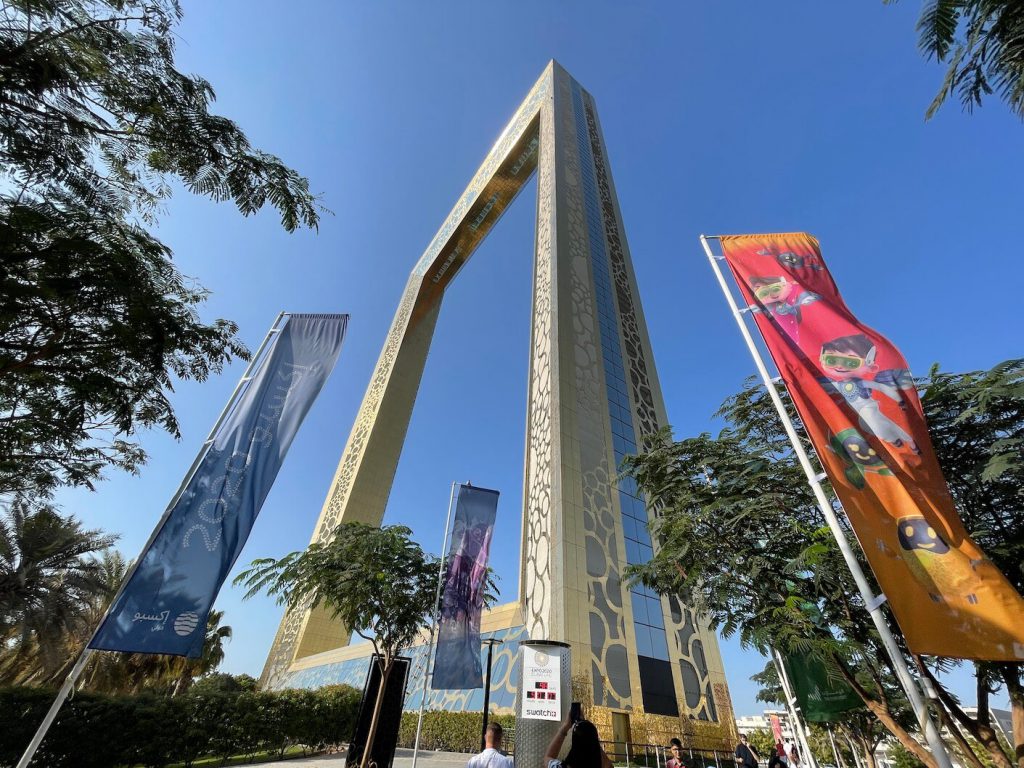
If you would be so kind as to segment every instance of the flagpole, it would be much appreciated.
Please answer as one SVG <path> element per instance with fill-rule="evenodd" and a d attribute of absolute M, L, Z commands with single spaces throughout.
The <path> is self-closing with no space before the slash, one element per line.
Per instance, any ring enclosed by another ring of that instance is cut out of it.
<path fill-rule="evenodd" d="M 141 556 L 132 563 L 117 591 L 104 612 L 75 664 L 64 681 L 55 699 L 18 763 L 16 768 L 27 768 L 64 703 L 95 651 L 89 646 L 139 566 Z M 218 430 L 236 402 L 241 391 L 251 379 L 251 373 L 271 339 L 280 331 L 279 325 L 282 319 L 291 313 L 280 312 L 255 353 L 206 439 L 202 444 L 184 478 L 141 551 L 145 553 L 152 544 L 202 461 Z"/>
<path fill-rule="evenodd" d="M 845 768 L 844 761 L 840 761 L 840 756 L 837 749 L 832 732 L 831 725 L 827 725 L 827 729 L 833 753 L 836 760 L 836 768 Z"/>
<path fill-rule="evenodd" d="M 899 681 L 912 706 L 920 729 L 924 732 L 928 744 L 940 768 L 953 768 L 947 750 L 931 717 L 921 691 L 911 673 L 881 610 L 886 598 L 884 594 L 873 595 L 871 588 L 820 482 L 826 476 L 815 473 L 759 351 L 743 318 L 743 313 L 751 310 L 739 308 L 711 249 L 706 236 L 700 235 L 700 241 L 768 393 L 776 409 L 814 495 L 864 601 Z"/>
<path fill-rule="evenodd" d="M 780 653 L 772 648 L 773 658 L 782 686 L 788 709 L 793 722 L 794 731 L 805 754 L 805 758 L 813 768 L 817 768 L 817 761 L 810 748 L 808 736 L 801 718 L 801 710 L 796 699 L 785 668 L 783 659 Z"/>
<path fill-rule="evenodd" d="M 434 608 L 421 690 L 421 698 L 414 744 L 414 753 L 412 759 L 412 768 L 416 768 L 425 704 L 427 682 L 430 672 L 436 630 L 438 624 L 441 593 L 445 567 L 445 561 L 448 544 L 448 537 L 451 525 L 451 518 L 454 502 L 455 490 L 457 483 L 453 482 L 451 488 L 451 492 L 442 546 Z"/>
<path fill-rule="evenodd" d="M 859 753 L 857 747 L 852 740 L 849 734 L 844 731 L 849 746 L 854 759 L 855 768 L 863 768 L 863 764 Z"/>

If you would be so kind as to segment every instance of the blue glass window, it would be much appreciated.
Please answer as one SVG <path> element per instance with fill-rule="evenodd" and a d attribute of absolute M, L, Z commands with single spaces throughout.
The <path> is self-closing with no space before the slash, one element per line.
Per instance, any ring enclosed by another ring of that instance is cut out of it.
<path fill-rule="evenodd" d="M 592 149 L 588 138 L 581 92 L 574 83 L 573 92 L 577 144 L 582 172 L 582 187 L 599 330 L 615 465 L 619 466 L 626 455 L 637 453 L 636 439 L 619 334 L 619 319 L 610 278 L 601 210 L 594 170 Z M 645 588 L 638 586 L 630 590 L 637 650 L 641 657 L 667 662 L 669 657 L 660 598 Z M 624 478 L 619 483 L 619 499 L 627 562 L 631 564 L 643 564 L 651 559 L 653 552 L 647 527 L 648 517 L 646 506 L 631 478 Z M 675 714 L 674 687 L 669 679 L 669 690 L 664 692 L 671 701 L 662 708 L 666 714 Z M 648 697 L 648 687 L 659 681 L 642 679 L 645 701 Z M 647 666 L 653 668 L 658 662 L 650 661 Z"/>

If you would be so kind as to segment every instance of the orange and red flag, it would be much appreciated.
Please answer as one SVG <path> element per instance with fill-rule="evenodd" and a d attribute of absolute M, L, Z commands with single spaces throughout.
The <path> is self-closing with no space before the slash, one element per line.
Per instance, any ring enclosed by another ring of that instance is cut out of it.
<path fill-rule="evenodd" d="M 794 402 L 818 456 L 838 496 L 912 652 L 940 656 L 1007 661 L 1024 659 L 1024 600 L 967 533 L 957 514 L 932 446 L 919 397 L 905 359 L 885 337 L 858 321 L 846 306 L 824 262 L 816 239 L 805 233 L 721 237 L 723 253 L 760 330 Z"/>

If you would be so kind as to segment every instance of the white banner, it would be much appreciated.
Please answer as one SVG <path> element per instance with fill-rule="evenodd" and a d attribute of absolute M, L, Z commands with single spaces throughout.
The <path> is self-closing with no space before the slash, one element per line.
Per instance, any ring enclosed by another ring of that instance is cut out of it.
<path fill-rule="evenodd" d="M 523 693 L 521 714 L 523 718 L 561 721 L 561 693 L 560 688 L 561 656 L 527 646 L 523 646 L 522 651 L 524 655 L 522 671 L 521 689 Z"/>

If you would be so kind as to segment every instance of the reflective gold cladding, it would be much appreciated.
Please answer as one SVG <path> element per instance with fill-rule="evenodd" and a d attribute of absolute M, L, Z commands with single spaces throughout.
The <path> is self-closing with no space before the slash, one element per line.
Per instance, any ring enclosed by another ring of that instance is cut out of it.
<path fill-rule="evenodd" d="M 610 725 L 613 713 L 629 712 L 633 737 L 663 744 L 671 735 L 688 734 L 707 747 L 731 748 L 736 730 L 715 633 L 676 600 L 660 599 L 679 716 L 645 714 L 632 602 L 619 577 L 627 560 L 606 380 L 608 360 L 603 358 L 599 299 L 614 306 L 627 409 L 638 438 L 657 430 L 667 419 L 594 100 L 556 63 L 552 61 L 524 100 L 411 273 L 316 526 L 312 541 L 324 540 L 341 521 L 381 524 L 445 289 L 536 170 L 538 197 L 524 477 L 524 514 L 519 604 L 498 609 L 483 621 L 494 629 L 524 625 L 531 638 L 564 641 L 573 647 L 574 688 L 579 687 L 596 723 Z M 345 629 L 322 612 L 299 609 L 285 613 L 261 679 L 266 686 L 282 686 L 293 672 L 353 656 Z M 612 290 L 600 287 L 594 273 L 599 263 Z"/>

